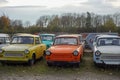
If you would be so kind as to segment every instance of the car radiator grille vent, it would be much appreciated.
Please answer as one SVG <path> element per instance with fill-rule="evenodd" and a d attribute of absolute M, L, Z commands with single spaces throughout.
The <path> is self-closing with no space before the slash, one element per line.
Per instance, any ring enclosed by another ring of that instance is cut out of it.
<path fill-rule="evenodd" d="M 19 53 L 15 52 L 17 53 L 13 52 L 15 53 L 8 52 L 3 55 L 6 57 L 23 57 L 25 55 L 23 53 Z"/>
<path fill-rule="evenodd" d="M 101 56 L 101 59 L 120 59 L 120 56 Z"/>
<path fill-rule="evenodd" d="M 69 54 L 55 54 L 51 56 L 54 56 L 52 57 L 61 58 L 69 58 L 73 57 Z"/>

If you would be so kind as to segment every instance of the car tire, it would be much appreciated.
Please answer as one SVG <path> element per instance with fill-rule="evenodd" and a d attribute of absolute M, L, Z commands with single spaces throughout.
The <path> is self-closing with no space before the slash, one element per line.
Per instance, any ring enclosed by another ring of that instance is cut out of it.
<path fill-rule="evenodd" d="M 1 62 L 2 66 L 5 66 L 7 64 L 5 62 Z"/>
<path fill-rule="evenodd" d="M 47 65 L 50 67 L 53 65 L 49 62 L 47 62 Z"/>
<path fill-rule="evenodd" d="M 29 67 L 30 66 L 34 65 L 35 61 L 35 55 L 32 55 L 32 60 L 31 58 L 28 62 Z"/>
<path fill-rule="evenodd" d="M 42 56 L 39 58 L 40 62 L 43 58 L 43 56 Z"/>
<path fill-rule="evenodd" d="M 104 67 L 103 64 L 101 64 L 94 62 L 94 65 L 97 67 L 101 67 L 99 68 Z"/>
<path fill-rule="evenodd" d="M 78 67 L 81 65 L 79 63 L 75 63 L 75 67 L 79 68 Z"/>

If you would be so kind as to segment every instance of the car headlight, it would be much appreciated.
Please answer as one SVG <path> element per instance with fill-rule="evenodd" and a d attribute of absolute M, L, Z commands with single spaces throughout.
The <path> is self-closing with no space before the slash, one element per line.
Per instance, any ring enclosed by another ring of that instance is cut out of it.
<path fill-rule="evenodd" d="M 100 51 L 96 51 L 95 54 L 96 56 L 100 56 L 101 55 Z"/>
<path fill-rule="evenodd" d="M 0 49 L 0 53 L 4 52 L 2 51 L 4 50 Z"/>
<path fill-rule="evenodd" d="M 74 56 L 77 56 L 78 55 L 78 51 L 76 49 L 73 53 Z"/>
<path fill-rule="evenodd" d="M 49 56 L 51 53 L 50 51 L 46 51 L 45 54 Z"/>
<path fill-rule="evenodd" d="M 29 50 L 25 49 L 24 53 L 28 54 L 29 52 Z"/>

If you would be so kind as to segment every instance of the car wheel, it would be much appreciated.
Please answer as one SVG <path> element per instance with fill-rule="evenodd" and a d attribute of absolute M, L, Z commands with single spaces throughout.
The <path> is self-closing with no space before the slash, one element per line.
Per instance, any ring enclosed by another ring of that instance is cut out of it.
<path fill-rule="evenodd" d="M 94 65 L 98 67 L 103 67 L 103 65 L 98 63 L 94 62 Z"/>
<path fill-rule="evenodd" d="M 75 63 L 75 67 L 79 68 L 78 67 L 81 65 L 79 63 Z"/>
<path fill-rule="evenodd" d="M 47 65 L 50 67 L 53 65 L 49 62 L 47 62 Z"/>
<path fill-rule="evenodd" d="M 31 58 L 28 62 L 29 66 L 30 66 L 34 65 L 35 61 L 35 55 L 32 55 L 32 60 Z"/>
<path fill-rule="evenodd" d="M 4 67 L 6 64 L 5 62 L 1 62 L 1 63 Z"/>
<path fill-rule="evenodd" d="M 44 58 L 46 56 L 45 52 L 44 50 L 43 54 Z"/>
<path fill-rule="evenodd" d="M 43 58 L 43 56 L 42 56 L 39 58 L 40 62 Z"/>

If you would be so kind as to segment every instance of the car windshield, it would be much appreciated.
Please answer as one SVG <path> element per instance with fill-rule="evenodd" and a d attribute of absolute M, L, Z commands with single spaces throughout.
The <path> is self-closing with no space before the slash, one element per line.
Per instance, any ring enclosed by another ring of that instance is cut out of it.
<path fill-rule="evenodd" d="M 41 38 L 43 41 L 52 41 L 53 40 L 53 36 L 47 35 L 42 35 Z"/>
<path fill-rule="evenodd" d="M 55 45 L 65 45 L 63 44 L 68 45 L 77 45 L 77 39 L 75 38 L 67 38 L 63 37 L 65 38 L 56 38 L 54 44 Z"/>
<path fill-rule="evenodd" d="M 16 37 L 13 37 L 12 42 L 10 43 L 15 44 L 33 44 L 34 42 L 34 41 L 33 37 L 27 37 L 20 36 Z"/>
<path fill-rule="evenodd" d="M 115 45 L 120 46 L 120 38 L 100 38 L 97 43 L 98 46 L 102 46 L 111 45 Z"/>
<path fill-rule="evenodd" d="M 7 37 L 0 37 L 0 44 L 7 44 L 5 43 L 10 42 L 9 38 Z"/>

